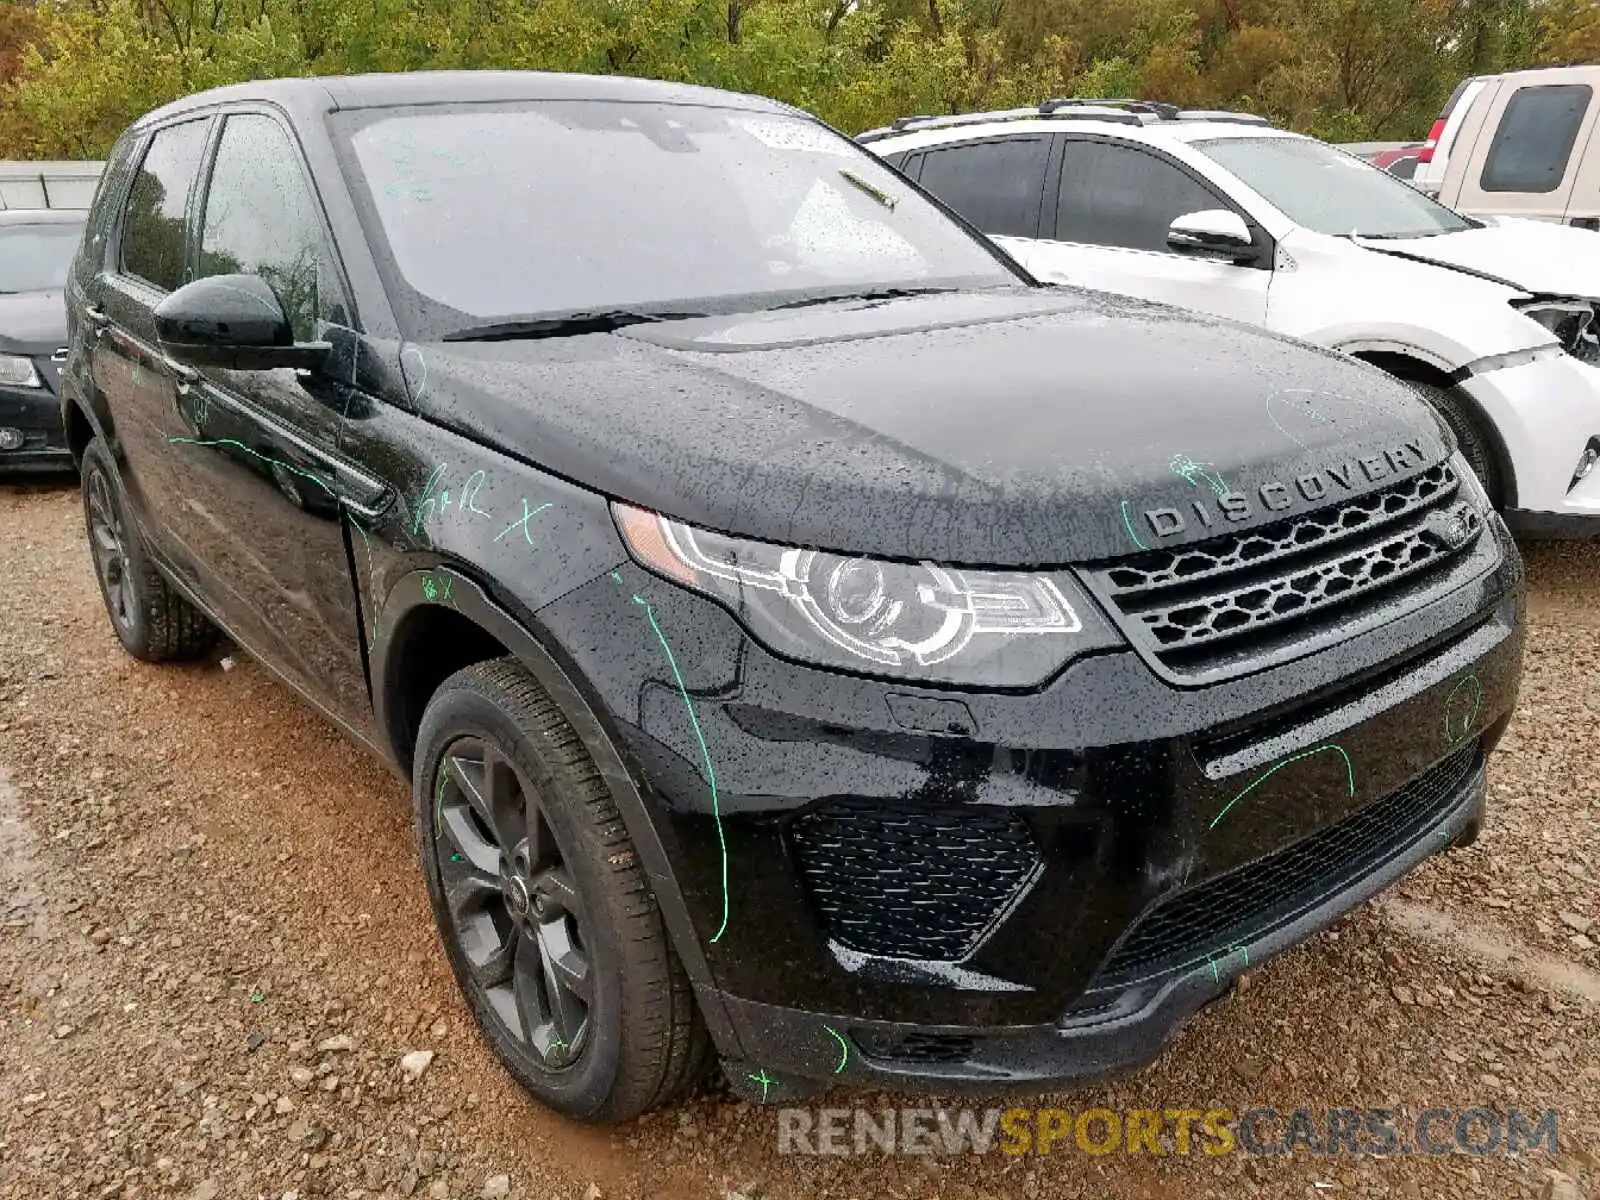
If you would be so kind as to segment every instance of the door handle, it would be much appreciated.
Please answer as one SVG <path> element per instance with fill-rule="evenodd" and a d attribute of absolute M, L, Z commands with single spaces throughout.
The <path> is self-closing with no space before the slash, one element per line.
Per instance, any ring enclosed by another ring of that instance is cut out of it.
<path fill-rule="evenodd" d="M 109 315 L 97 305 L 91 304 L 83 310 L 85 318 L 94 326 L 102 328 L 109 323 Z"/>

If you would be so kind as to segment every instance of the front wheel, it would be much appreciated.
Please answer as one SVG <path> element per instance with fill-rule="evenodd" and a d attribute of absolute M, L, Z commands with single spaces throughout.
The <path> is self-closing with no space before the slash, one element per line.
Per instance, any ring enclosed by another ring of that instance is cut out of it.
<path fill-rule="evenodd" d="M 608 788 L 572 728 L 553 701 L 516 661 L 502 658 L 465 668 L 445 681 L 430 700 L 419 731 L 414 780 L 414 805 L 421 860 L 435 919 L 459 985 L 493 1050 L 516 1079 L 547 1105 L 574 1119 L 600 1125 L 625 1121 L 676 1096 L 704 1070 L 710 1045 L 682 967 L 672 949 L 654 896 Z"/>
<path fill-rule="evenodd" d="M 1495 509 L 1502 510 L 1504 505 L 1504 485 L 1501 472 L 1487 433 L 1470 407 L 1456 391 L 1422 383 L 1411 383 L 1412 387 L 1439 413 L 1453 433 L 1463 456 L 1478 478 Z"/>

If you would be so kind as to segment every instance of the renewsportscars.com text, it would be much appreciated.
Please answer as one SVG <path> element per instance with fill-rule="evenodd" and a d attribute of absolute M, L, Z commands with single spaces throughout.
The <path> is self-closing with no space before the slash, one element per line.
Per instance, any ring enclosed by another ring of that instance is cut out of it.
<path fill-rule="evenodd" d="M 778 1114 L 778 1153 L 841 1156 L 876 1154 L 949 1155 L 1084 1153 L 1090 1155 L 1264 1155 L 1287 1154 L 1372 1156 L 1403 1155 L 1557 1153 L 1557 1114 L 1553 1108 L 1538 1113 L 1482 1107 L 1424 1109 L 1412 1119 L 1391 1108 L 1272 1109 L 1185 1108 L 1113 1110 L 1101 1107 L 1082 1110 L 1016 1108 L 1002 1109 L 779 1109 Z"/>

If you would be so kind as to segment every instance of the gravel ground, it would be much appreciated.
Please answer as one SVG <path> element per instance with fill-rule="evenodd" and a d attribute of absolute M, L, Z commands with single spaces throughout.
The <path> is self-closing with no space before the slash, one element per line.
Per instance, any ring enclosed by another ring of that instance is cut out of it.
<path fill-rule="evenodd" d="M 536 1200 L 786 1200 L 791 1197 L 1114 1198 L 1219 1196 L 1600 1197 L 1600 737 L 1598 549 L 1533 547 L 1530 646 L 1521 710 L 1492 766 L 1491 821 L 1477 846 L 1425 864 L 1401 889 L 1250 975 L 1230 997 L 1196 1017 L 1165 1057 L 1137 1077 L 1044 1101 L 1066 1108 L 1387 1106 L 1559 1110 L 1560 1154 L 1366 1158 L 1084 1155 L 1067 1143 L 1046 1157 L 779 1157 L 776 1116 L 713 1092 L 612 1134 L 569 1125 L 526 1099 L 498 1069 L 470 1026 L 436 943 L 414 857 L 405 788 L 247 660 L 152 669 L 119 652 L 94 588 L 72 486 L 0 487 L 0 563 L 13 598 L 0 623 L 0 1196 L 24 1197 L 527 1197 Z"/>

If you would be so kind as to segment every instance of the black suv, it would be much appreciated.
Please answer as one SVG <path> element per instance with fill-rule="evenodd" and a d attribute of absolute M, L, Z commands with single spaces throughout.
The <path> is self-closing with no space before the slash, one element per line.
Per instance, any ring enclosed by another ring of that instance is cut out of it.
<path fill-rule="evenodd" d="M 762 99 L 630 79 L 470 73 L 269 81 L 204 93 L 150 113 L 116 144 L 71 279 L 64 419 L 82 468 L 90 544 L 114 628 L 130 654 L 149 661 L 203 655 L 223 631 L 411 781 L 422 867 L 446 952 L 485 1035 L 516 1077 L 552 1106 L 586 1121 L 618 1121 L 672 1097 L 719 1055 L 735 1088 L 773 1102 L 824 1084 L 1030 1086 L 1139 1065 L 1234 977 L 1478 830 L 1486 759 L 1511 713 L 1521 669 L 1521 565 L 1513 544 L 1430 410 L 1374 369 L 1270 335 L 1152 305 L 1037 285 L 914 185 L 808 115 Z"/>

